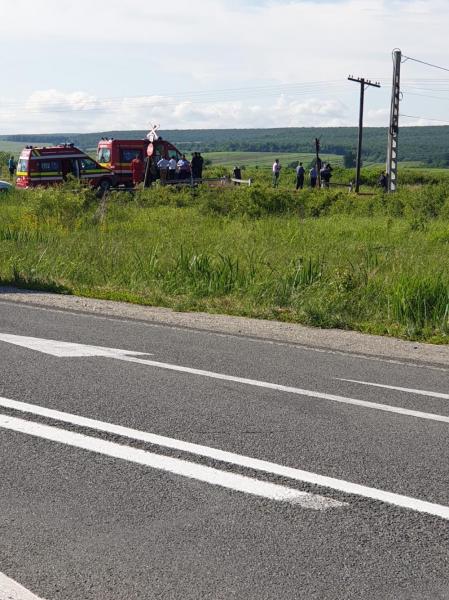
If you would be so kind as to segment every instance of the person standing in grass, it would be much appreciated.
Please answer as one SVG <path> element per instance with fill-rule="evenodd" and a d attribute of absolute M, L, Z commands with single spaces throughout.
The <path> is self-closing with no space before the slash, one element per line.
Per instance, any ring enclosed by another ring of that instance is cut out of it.
<path fill-rule="evenodd" d="M 176 158 L 172 156 L 169 161 L 168 170 L 168 180 L 171 181 L 175 180 L 176 178 L 177 162 Z"/>
<path fill-rule="evenodd" d="M 379 187 L 381 188 L 383 192 L 387 192 L 388 190 L 388 180 L 386 172 L 382 172 L 382 173 L 379 178 L 378 183 Z"/>
<path fill-rule="evenodd" d="M 322 185 L 323 188 L 329 188 L 330 186 L 330 180 L 332 176 L 332 172 L 333 170 L 330 164 L 328 162 L 320 171 L 321 175 Z"/>
<path fill-rule="evenodd" d="M 165 185 L 168 175 L 169 161 L 167 158 L 163 157 L 158 161 L 157 165 L 160 175 L 160 181 L 162 185 Z"/>
<path fill-rule="evenodd" d="M 192 176 L 193 179 L 198 179 L 200 178 L 199 171 L 199 162 L 198 153 L 194 152 L 190 163 Z"/>
<path fill-rule="evenodd" d="M 201 179 L 202 179 L 203 175 L 204 159 L 201 154 L 201 153 L 198 152 L 197 154 L 198 160 L 198 178 Z"/>
<path fill-rule="evenodd" d="M 181 159 L 179 160 L 177 164 L 178 172 L 178 178 L 181 180 L 185 180 L 189 178 L 191 173 L 191 167 L 189 161 L 185 158 L 187 157 L 183 154 Z"/>
<path fill-rule="evenodd" d="M 317 181 L 317 171 L 316 166 L 314 166 L 310 169 L 309 173 L 310 179 L 310 186 L 312 189 L 316 187 Z"/>
<path fill-rule="evenodd" d="M 273 186 L 274 188 L 278 187 L 279 183 L 280 172 L 282 167 L 281 167 L 279 159 L 276 159 L 273 165 L 272 170 L 273 182 Z"/>
<path fill-rule="evenodd" d="M 143 181 L 144 167 L 143 163 L 140 157 L 136 156 L 131 162 L 131 166 L 132 176 L 133 185 L 136 186 Z"/>
<path fill-rule="evenodd" d="M 305 170 L 302 162 L 300 162 L 296 169 L 296 190 L 301 189 L 303 189 L 304 186 Z"/>
<path fill-rule="evenodd" d="M 13 156 L 11 156 L 8 161 L 8 168 L 10 175 L 11 178 L 13 178 L 16 168 L 16 163 Z"/>
<path fill-rule="evenodd" d="M 241 180 L 242 178 L 241 168 L 240 167 L 236 165 L 233 170 L 233 178 L 237 180 Z M 234 185 L 240 185 L 240 181 L 236 181 L 235 180 Z"/>

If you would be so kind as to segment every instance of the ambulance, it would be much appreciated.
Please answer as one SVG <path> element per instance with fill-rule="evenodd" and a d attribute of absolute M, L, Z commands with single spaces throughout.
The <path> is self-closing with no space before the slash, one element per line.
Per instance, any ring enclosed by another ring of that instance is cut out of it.
<path fill-rule="evenodd" d="M 103 138 L 99 141 L 97 151 L 97 161 L 101 166 L 110 170 L 115 174 L 118 185 L 123 185 L 127 187 L 133 187 L 131 164 L 132 160 L 138 157 L 144 162 L 150 159 L 150 179 L 154 181 L 159 177 L 159 172 L 157 168 L 157 164 L 161 158 L 175 158 L 177 162 L 183 154 L 171 143 L 159 137 L 153 141 L 147 139 L 136 140 L 106 139 Z"/>
<path fill-rule="evenodd" d="M 27 188 L 38 186 L 49 186 L 62 183 L 67 180 L 69 175 L 86 182 L 93 187 L 105 191 L 116 185 L 115 176 L 110 170 L 102 166 L 72 144 L 65 144 L 51 147 L 36 147 L 28 146 L 22 151 L 18 160 L 16 172 L 16 187 Z"/>

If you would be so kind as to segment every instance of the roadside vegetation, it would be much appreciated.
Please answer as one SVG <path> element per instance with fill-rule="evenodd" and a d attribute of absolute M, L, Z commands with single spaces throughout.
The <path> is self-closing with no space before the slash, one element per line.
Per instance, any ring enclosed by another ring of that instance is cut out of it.
<path fill-rule="evenodd" d="M 248 168 L 243 176 L 255 179 L 252 187 L 182 189 L 156 188 L 131 193 L 115 192 L 100 202 L 93 192 L 73 182 L 61 188 L 17 191 L 0 195 L 0 281 L 5 284 L 190 310 L 216 312 L 296 322 L 321 327 L 335 327 L 440 343 L 449 342 L 449 175 L 446 171 L 411 169 L 401 172 L 403 186 L 397 194 L 384 195 L 374 187 L 380 169 L 366 169 L 363 175 L 366 195 L 356 196 L 345 188 L 353 172 L 337 168 L 334 179 L 343 185 L 329 190 L 294 191 L 294 170 L 283 170 L 280 189 L 270 188 L 270 170 Z M 207 175 L 219 175 L 228 171 L 225 167 L 213 166 Z"/>

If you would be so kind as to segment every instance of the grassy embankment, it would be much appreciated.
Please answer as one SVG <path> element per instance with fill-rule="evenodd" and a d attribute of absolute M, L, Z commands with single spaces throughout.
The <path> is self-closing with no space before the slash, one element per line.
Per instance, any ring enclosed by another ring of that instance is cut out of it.
<path fill-rule="evenodd" d="M 391 197 L 377 193 L 358 197 L 343 190 L 291 192 L 293 173 L 283 172 L 283 188 L 274 191 L 266 184 L 271 174 L 261 170 L 249 173 L 260 180 L 252 188 L 206 189 L 195 192 L 160 189 L 142 191 L 133 196 L 122 193 L 111 196 L 102 208 L 89 190 L 56 189 L 15 192 L 0 197 L 0 278 L 3 283 L 171 307 L 182 310 L 202 310 L 297 322 L 324 327 L 337 327 L 439 342 L 449 341 L 449 182 L 446 174 L 415 170 L 402 176 L 412 183 L 440 181 L 420 187 L 412 184 Z M 366 181 L 376 180 L 377 172 L 365 172 Z M 342 171 L 335 177 L 346 182 L 351 175 Z"/>

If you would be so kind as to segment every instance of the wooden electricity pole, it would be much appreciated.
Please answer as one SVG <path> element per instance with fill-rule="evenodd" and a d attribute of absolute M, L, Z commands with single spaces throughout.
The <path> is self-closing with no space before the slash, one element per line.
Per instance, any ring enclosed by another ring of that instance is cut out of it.
<path fill-rule="evenodd" d="M 370 87 L 375 87 L 379 88 L 381 87 L 379 83 L 374 83 L 369 80 L 365 80 L 364 78 L 355 78 L 351 76 L 347 79 L 360 84 L 360 106 L 359 119 L 358 142 L 357 154 L 356 173 L 356 177 L 355 190 L 357 194 L 360 189 L 360 178 L 362 155 L 363 129 L 364 103 L 365 88 Z"/>
<path fill-rule="evenodd" d="M 315 144 L 316 162 L 317 184 L 316 184 L 319 190 L 321 187 L 321 170 L 322 162 L 319 156 L 320 148 L 320 140 L 319 138 L 315 138 Z"/>

